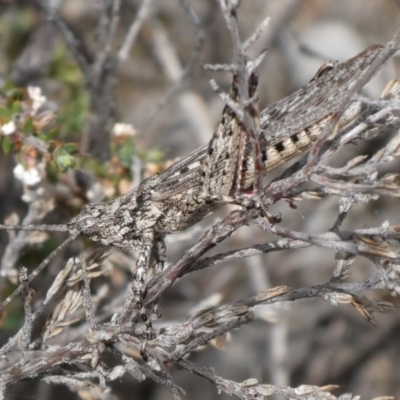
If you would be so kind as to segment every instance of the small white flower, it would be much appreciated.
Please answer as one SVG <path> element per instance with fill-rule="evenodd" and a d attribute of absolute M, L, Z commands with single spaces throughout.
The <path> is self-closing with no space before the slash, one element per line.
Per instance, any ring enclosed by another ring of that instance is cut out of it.
<path fill-rule="evenodd" d="M 10 135 L 14 133 L 16 129 L 16 126 L 14 122 L 12 121 L 9 122 L 4 125 L 0 127 L 4 135 Z"/>
<path fill-rule="evenodd" d="M 40 107 L 45 103 L 46 99 L 46 97 L 42 95 L 41 87 L 37 87 L 29 86 L 27 89 L 29 97 L 32 99 L 32 115 L 36 114 Z"/>
<path fill-rule="evenodd" d="M 134 127 L 130 124 L 122 123 L 115 123 L 112 130 L 112 134 L 115 136 L 120 136 L 124 135 L 129 136 L 134 136 L 136 135 L 136 131 Z"/>
<path fill-rule="evenodd" d="M 41 178 L 39 170 L 37 168 L 33 168 L 25 169 L 25 168 L 22 164 L 18 164 L 13 170 L 14 176 L 24 184 L 29 186 L 33 186 L 40 182 Z"/>

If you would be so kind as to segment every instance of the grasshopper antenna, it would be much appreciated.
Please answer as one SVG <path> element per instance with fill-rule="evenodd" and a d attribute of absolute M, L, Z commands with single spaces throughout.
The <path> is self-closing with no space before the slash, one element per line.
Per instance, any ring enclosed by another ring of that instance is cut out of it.
<path fill-rule="evenodd" d="M 28 280 L 29 282 L 33 280 L 49 263 L 57 254 L 72 242 L 77 239 L 80 233 L 75 233 L 66 240 L 43 260 L 33 272 L 29 275 Z M 22 285 L 19 285 L 10 296 L 5 299 L 0 305 L 0 312 L 20 293 L 23 287 Z M 26 226 L 20 226 L 23 228 L 28 228 L 27 230 L 45 230 L 43 229 L 29 229 L 30 227 L 39 228 L 43 228 L 43 226 L 36 226 L 28 225 Z M 19 225 L 10 226 L 0 225 L 0 228 L 4 227 L 8 228 L 9 227 L 16 229 L 18 229 Z M 66 225 L 54 225 L 54 227 L 66 227 Z"/>
<path fill-rule="evenodd" d="M 68 227 L 66 224 L 54 225 L 4 225 L 0 224 L 0 229 L 3 230 L 12 230 L 33 231 L 55 231 L 60 232 L 69 231 Z"/>

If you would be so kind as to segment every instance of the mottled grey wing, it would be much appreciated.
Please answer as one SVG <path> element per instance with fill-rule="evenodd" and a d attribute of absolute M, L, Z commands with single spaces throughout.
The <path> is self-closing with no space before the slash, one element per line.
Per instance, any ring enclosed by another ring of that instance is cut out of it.
<path fill-rule="evenodd" d="M 283 137 L 287 137 L 300 132 L 328 116 L 340 106 L 352 83 L 371 63 L 383 48 L 379 44 L 368 48 L 363 52 L 344 62 L 337 64 L 331 68 L 326 68 L 317 72 L 316 76 L 305 86 L 271 106 L 260 112 L 260 121 L 264 136 L 272 145 L 281 141 Z M 206 156 L 207 145 L 203 147 L 194 151 L 184 158 L 176 162 L 168 169 L 155 178 L 156 184 L 151 197 L 155 200 L 162 200 L 176 194 L 186 191 L 199 183 L 199 175 Z"/>
<path fill-rule="evenodd" d="M 261 128 L 264 130 L 264 134 L 267 139 L 278 139 L 284 136 L 289 136 L 298 132 L 306 128 L 335 111 L 340 106 L 350 87 L 352 82 L 367 68 L 380 52 L 383 47 L 379 45 L 374 45 L 352 58 L 331 68 L 312 79 L 308 84 L 287 97 L 272 105 L 260 113 Z"/>
<path fill-rule="evenodd" d="M 158 175 L 152 195 L 152 199 L 156 201 L 160 201 L 173 195 L 187 190 L 197 184 L 198 184 L 199 172 L 206 154 L 207 145 L 194 151 L 184 158 L 177 161 L 166 170 Z"/>

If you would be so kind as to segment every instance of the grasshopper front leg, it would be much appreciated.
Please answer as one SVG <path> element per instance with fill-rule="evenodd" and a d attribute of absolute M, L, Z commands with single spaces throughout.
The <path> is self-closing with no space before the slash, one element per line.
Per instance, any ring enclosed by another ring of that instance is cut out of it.
<path fill-rule="evenodd" d="M 142 233 L 140 254 L 136 264 L 136 269 L 133 275 L 128 295 L 124 305 L 122 313 L 119 320 L 119 326 L 130 322 L 133 312 L 139 309 L 142 320 L 146 322 L 148 318 L 147 317 L 146 311 L 143 306 L 144 289 L 154 247 L 154 230 L 149 230 Z"/>

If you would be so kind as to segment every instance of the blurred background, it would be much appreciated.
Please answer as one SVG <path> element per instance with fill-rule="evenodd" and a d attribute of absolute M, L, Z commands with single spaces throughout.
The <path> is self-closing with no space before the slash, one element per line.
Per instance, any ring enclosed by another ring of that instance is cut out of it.
<path fill-rule="evenodd" d="M 224 105 L 207 82 L 213 77 L 224 90 L 229 90 L 231 78 L 227 73 L 206 71 L 202 66 L 207 63 L 230 63 L 232 56 L 231 40 L 217 3 L 213 0 L 195 0 L 189 1 L 201 22 L 204 41 L 199 52 L 195 50 L 200 34 L 178 0 L 154 0 L 127 56 L 118 66 L 115 80 L 97 85 L 108 90 L 96 92 L 62 36 L 37 1 L 0 1 L 0 83 L 11 81 L 17 86 L 39 86 L 47 99 L 46 107 L 57 115 L 59 141 L 76 142 L 88 158 L 102 162 L 110 159 L 109 147 L 113 145 L 110 133 L 115 122 L 131 124 L 134 130 L 134 150 L 145 176 L 208 142 Z M 335 393 L 350 392 L 366 398 L 400 394 L 400 315 L 397 311 L 377 316 L 377 326 L 370 325 L 352 307 L 343 305 L 336 307 L 320 299 L 256 308 L 256 321 L 234 332 L 222 348 L 209 347 L 191 357 L 205 367 L 213 367 L 220 376 L 238 381 L 253 377 L 267 383 L 289 386 L 338 384 L 342 387 Z M 260 69 L 259 95 L 261 108 L 272 104 L 308 82 L 324 61 L 348 59 L 370 45 L 387 42 L 400 26 L 400 2 L 393 0 L 246 0 L 241 3 L 239 18 L 242 37 L 247 38 L 266 16 L 272 17 L 267 30 L 249 51 L 254 57 L 267 47 L 268 53 Z M 296 287 L 309 286 L 328 281 L 336 264 L 334 251 L 313 247 L 309 249 L 275 253 L 209 268 L 182 278 L 161 301 L 162 317 L 170 322 L 186 318 L 198 307 L 236 300 L 253 295 L 260 290 L 280 285 Z M 78 46 L 88 61 L 96 62 L 99 52 L 97 34 L 102 1 L 59 0 L 49 4 L 58 9 L 61 17 L 81 42 Z M 328 198 L 322 201 L 303 201 L 295 211 L 285 204 L 277 204 L 273 211 L 283 213 L 283 226 L 302 231 L 321 232 L 331 228 L 338 208 L 337 199 Z M 347 229 L 379 226 L 387 219 L 392 224 L 399 223 L 399 208 L 394 199 L 382 199 L 355 207 L 343 227 Z M 0 216 L 2 220 L 13 211 L 23 216 L 27 205 L 20 199 L 24 188 L 13 176 L 14 157 L 0 153 Z M 92 398 L 65 387 L 33 382 L 14 386 L 8 390 L 9 399 Z M 166 389 L 149 381 L 139 383 L 127 378 L 113 384 L 113 394 L 116 399 L 171 399 Z M 212 385 L 195 376 L 172 369 L 173 380 L 185 390 L 189 399 L 225 399 Z M 186 232 L 167 237 L 168 261 L 175 261 L 212 222 L 230 210 L 224 210 Z M 66 197 L 72 192 L 58 193 L 56 211 L 51 214 L 49 222 L 65 222 L 77 212 L 76 205 L 92 199 L 87 194 L 87 186 L 94 178 L 74 176 L 75 187 L 85 187 L 87 198 L 73 204 Z M 143 1 L 123 0 L 113 48 L 117 49 L 143 6 Z M 243 228 L 209 254 L 268 241 L 272 238 L 255 229 Z M 389 79 L 398 75 L 398 65 L 394 61 L 366 88 L 369 95 L 378 97 Z M 339 163 L 384 143 L 385 138 L 380 137 L 344 150 L 333 162 Z M 123 182 L 118 181 L 110 192 L 103 178 L 102 196 L 113 197 L 131 188 L 131 181 L 140 182 L 141 175 L 130 170 Z M 367 260 L 357 256 L 350 280 L 361 280 L 376 273 L 375 266 Z M 42 244 L 30 250 L 24 264 L 37 264 L 49 251 Z M 18 327 L 21 321 L 17 318 L 0 331 L 1 342 Z M 372 297 L 399 303 L 387 294 L 371 293 Z M 4 249 L 8 239 L 2 233 L 0 249 Z M 193 53 L 197 58 L 189 71 L 186 66 L 193 61 Z M 95 102 L 106 97 L 106 105 Z"/>

